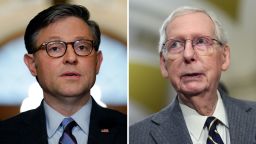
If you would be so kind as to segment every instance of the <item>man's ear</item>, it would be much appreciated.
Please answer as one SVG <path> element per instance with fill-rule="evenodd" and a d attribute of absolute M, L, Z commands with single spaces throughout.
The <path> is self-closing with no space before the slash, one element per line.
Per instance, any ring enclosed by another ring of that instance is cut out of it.
<path fill-rule="evenodd" d="M 35 61 L 34 55 L 32 54 L 25 54 L 24 57 L 24 61 L 30 72 L 33 76 L 37 76 L 36 66 Z"/>
<path fill-rule="evenodd" d="M 228 45 L 226 45 L 223 47 L 222 60 L 222 64 L 221 69 L 222 67 L 222 71 L 226 71 L 228 68 L 230 64 L 230 49 Z"/>
<path fill-rule="evenodd" d="M 168 72 L 166 64 L 166 61 L 162 53 L 160 53 L 160 67 L 161 73 L 164 78 L 168 78 Z"/>
<path fill-rule="evenodd" d="M 103 56 L 101 51 L 99 51 L 97 52 L 96 65 L 96 74 L 98 74 L 100 69 L 101 64 L 103 60 Z"/>

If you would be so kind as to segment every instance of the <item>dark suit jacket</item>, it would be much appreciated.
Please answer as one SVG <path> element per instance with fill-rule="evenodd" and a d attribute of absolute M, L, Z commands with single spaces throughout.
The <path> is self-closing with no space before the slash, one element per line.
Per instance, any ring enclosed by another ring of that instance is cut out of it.
<path fill-rule="evenodd" d="M 149 117 L 142 121 L 135 124 L 130 127 L 129 138 L 130 144 L 193 144 L 191 139 L 187 128 L 185 122 L 181 109 L 178 102 L 177 97 L 168 107 L 157 113 Z M 220 91 L 227 114 L 229 124 L 229 128 L 231 144 L 256 144 L 256 104 L 251 102 L 247 102 L 235 99 L 228 96 L 224 93 Z"/>
<path fill-rule="evenodd" d="M 10 119 L 0 122 L 0 144 L 48 144 L 47 138 L 46 121 L 44 109 L 42 103 L 37 109 L 28 111 L 20 114 Z M 127 143 L 127 119 L 125 115 L 120 113 L 113 110 L 107 109 L 101 107 L 92 99 L 92 107 L 90 119 L 89 133 L 88 140 L 88 144 L 123 144 Z M 101 129 L 109 129 L 109 133 L 101 132 Z"/>

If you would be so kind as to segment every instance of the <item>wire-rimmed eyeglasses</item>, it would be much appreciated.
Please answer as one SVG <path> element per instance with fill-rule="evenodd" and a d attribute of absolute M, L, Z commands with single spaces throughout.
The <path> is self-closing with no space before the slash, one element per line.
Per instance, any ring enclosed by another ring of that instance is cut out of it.
<path fill-rule="evenodd" d="M 180 56 L 185 49 L 186 43 L 187 41 L 191 41 L 193 49 L 197 52 L 198 55 L 209 55 L 214 51 L 214 47 L 212 45 L 216 42 L 220 45 L 222 46 L 223 44 L 217 40 L 212 38 L 208 36 L 197 36 L 199 37 L 195 37 L 192 39 L 170 39 L 165 42 L 162 47 L 162 51 L 163 55 L 171 59 L 175 59 Z"/>
<path fill-rule="evenodd" d="M 90 55 L 93 50 L 94 46 L 93 45 L 93 40 L 81 39 L 82 40 L 77 40 L 73 42 L 69 42 L 59 41 L 52 41 L 46 42 L 40 45 L 39 47 L 34 53 L 41 49 L 45 49 L 47 53 L 50 57 L 58 58 L 63 56 L 64 55 L 65 55 L 67 48 L 68 45 L 71 44 L 76 54 L 76 55 L 81 56 L 86 56 Z"/>

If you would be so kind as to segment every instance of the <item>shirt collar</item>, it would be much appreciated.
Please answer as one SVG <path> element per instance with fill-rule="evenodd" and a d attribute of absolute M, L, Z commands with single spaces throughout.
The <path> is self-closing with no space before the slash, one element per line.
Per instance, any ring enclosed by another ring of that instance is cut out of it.
<path fill-rule="evenodd" d="M 60 125 L 63 120 L 66 117 L 64 116 L 55 110 L 51 107 L 44 101 L 43 103 L 45 111 L 46 118 L 47 134 L 49 138 L 53 136 L 57 131 L 57 130 L 61 128 Z M 91 97 L 88 101 L 81 109 L 71 116 L 71 117 L 78 125 L 84 133 L 88 134 L 89 132 L 90 112 L 91 113 L 92 102 Z"/>
<path fill-rule="evenodd" d="M 51 107 L 44 101 L 44 106 L 46 118 L 47 134 L 50 139 L 57 131 L 59 127 L 60 129 L 60 124 L 65 117 L 59 113 Z"/>
<path fill-rule="evenodd" d="M 218 96 L 218 99 L 217 104 L 215 110 L 213 114 L 213 116 L 220 120 L 222 124 L 228 128 L 229 128 L 229 126 L 227 116 L 223 102 L 222 98 L 221 97 L 219 92 L 217 92 Z"/>
<path fill-rule="evenodd" d="M 91 97 L 86 104 L 77 112 L 73 115 L 71 116 L 76 122 L 78 124 L 82 131 L 88 135 L 89 133 L 89 129 L 90 117 L 92 105 L 92 102 Z"/>
<path fill-rule="evenodd" d="M 185 121 L 186 125 L 188 129 L 192 136 L 199 140 L 201 134 L 204 127 L 205 122 L 207 118 L 207 116 L 203 116 L 198 113 L 197 112 L 197 111 L 191 108 L 180 102 L 179 104 L 181 108 Z M 221 97 L 219 93 L 220 92 L 217 92 L 218 98 L 215 110 L 214 111 L 213 116 L 217 118 L 227 127 L 228 127 L 228 123 L 226 114 L 223 102 Z"/>

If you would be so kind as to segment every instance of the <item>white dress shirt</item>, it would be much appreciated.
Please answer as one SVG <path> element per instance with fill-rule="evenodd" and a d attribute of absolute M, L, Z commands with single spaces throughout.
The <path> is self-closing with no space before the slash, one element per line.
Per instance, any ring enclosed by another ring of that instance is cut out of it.
<path fill-rule="evenodd" d="M 205 122 L 207 118 L 207 116 L 203 116 L 201 115 L 195 110 L 185 105 L 180 101 L 179 102 L 185 121 L 187 127 L 191 138 L 193 143 L 194 144 L 205 144 L 207 140 L 208 135 L 208 131 L 206 127 L 204 127 Z M 222 123 L 217 125 L 217 130 L 221 137 L 224 143 L 225 144 L 230 144 L 230 140 L 229 127 L 228 123 L 227 116 L 223 102 L 219 92 L 217 92 L 218 98 L 215 110 L 212 116 L 213 116 L 220 120 L 221 122 Z"/>
<path fill-rule="evenodd" d="M 90 116 L 92 104 L 92 102 L 91 97 L 86 104 L 77 112 L 70 117 L 79 125 L 73 128 L 72 133 L 75 137 L 78 143 L 79 144 L 86 144 L 88 140 L 89 130 Z M 60 126 L 61 123 L 65 117 L 66 116 L 64 116 L 55 110 L 51 107 L 44 101 L 44 106 L 46 118 L 46 125 L 47 129 L 48 143 L 51 144 L 58 144 L 60 137 L 61 137 L 64 130 L 63 127 Z"/>

